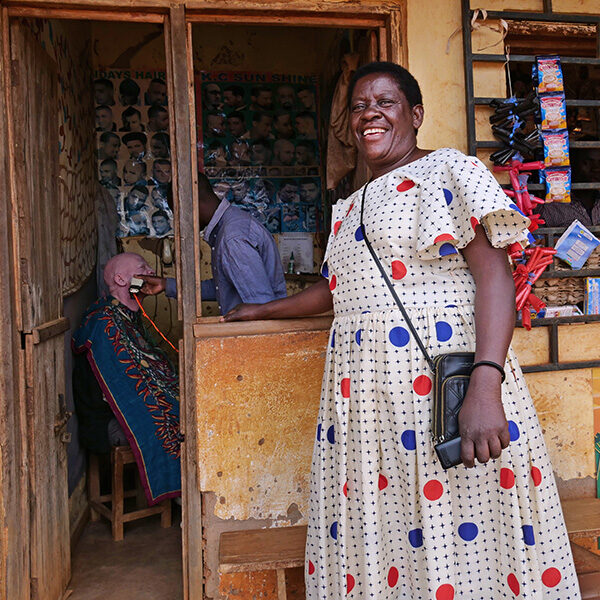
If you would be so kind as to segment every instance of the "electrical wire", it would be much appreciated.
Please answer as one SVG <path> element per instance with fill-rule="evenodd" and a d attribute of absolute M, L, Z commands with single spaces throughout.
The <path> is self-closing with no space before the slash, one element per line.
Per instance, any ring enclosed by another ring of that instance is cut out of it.
<path fill-rule="evenodd" d="M 141 310 L 142 314 L 148 319 L 154 328 L 159 334 L 169 345 L 177 354 L 179 351 L 167 338 L 160 330 L 154 322 L 149 316 L 144 309 L 136 293 L 132 296 L 135 298 L 136 302 Z"/>

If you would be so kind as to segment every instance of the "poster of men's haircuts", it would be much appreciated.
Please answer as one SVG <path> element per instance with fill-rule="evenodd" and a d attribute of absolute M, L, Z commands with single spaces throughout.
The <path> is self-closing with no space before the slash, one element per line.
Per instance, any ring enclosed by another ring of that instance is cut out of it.
<path fill-rule="evenodd" d="M 273 234 L 297 232 L 316 232 L 322 230 L 322 200 L 320 154 L 318 138 L 318 81 L 315 75 L 292 75 L 237 72 L 201 72 L 196 78 L 197 120 L 200 141 L 198 156 L 199 167 L 209 178 L 217 195 L 254 215 Z"/>
<path fill-rule="evenodd" d="M 172 179 L 166 75 L 164 71 L 135 69 L 123 70 L 104 68 L 95 71 L 93 80 L 96 118 L 98 169 L 99 181 L 113 197 L 120 219 L 118 237 L 136 236 L 163 237 L 173 235 L 173 221 L 171 183 Z"/>

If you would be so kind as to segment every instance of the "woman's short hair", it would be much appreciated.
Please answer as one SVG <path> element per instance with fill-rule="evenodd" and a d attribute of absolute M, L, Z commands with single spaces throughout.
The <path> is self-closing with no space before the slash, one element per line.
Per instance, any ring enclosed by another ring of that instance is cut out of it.
<path fill-rule="evenodd" d="M 353 91 L 357 82 L 364 77 L 369 75 L 378 73 L 390 75 L 396 82 L 399 88 L 404 94 L 411 108 L 415 106 L 423 103 L 421 91 L 418 83 L 411 73 L 401 66 L 391 62 L 379 61 L 381 62 L 372 62 L 362 66 L 356 70 L 351 79 L 348 91 L 348 103 L 350 105 Z"/>

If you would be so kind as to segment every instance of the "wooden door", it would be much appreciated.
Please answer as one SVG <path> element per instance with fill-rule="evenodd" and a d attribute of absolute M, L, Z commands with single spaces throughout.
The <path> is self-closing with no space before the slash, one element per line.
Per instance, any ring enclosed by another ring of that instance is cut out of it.
<path fill-rule="evenodd" d="M 16 314 L 22 338 L 24 379 L 22 387 L 25 407 L 24 420 L 26 424 L 29 514 L 31 599 L 60 600 L 70 577 L 70 559 L 65 425 L 68 418 L 65 403 L 65 335 L 69 323 L 62 315 L 60 236 L 60 211 L 58 181 L 58 82 L 56 65 L 25 25 L 15 21 L 10 28 L 12 102 L 8 109 L 14 133 L 12 175 L 13 246 L 18 259 L 15 263 Z"/>

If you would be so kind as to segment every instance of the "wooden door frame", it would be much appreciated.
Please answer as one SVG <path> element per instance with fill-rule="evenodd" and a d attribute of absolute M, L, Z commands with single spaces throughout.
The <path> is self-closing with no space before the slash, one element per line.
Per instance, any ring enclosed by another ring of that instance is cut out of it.
<path fill-rule="evenodd" d="M 0 21 L 2 46 L 0 50 L 0 70 L 3 88 L 3 100 L 7 109 L 0 113 L 0 136 L 7 142 L 0 145 L 0 163 L 6 176 L 0 179 L 0 231 L 5 232 L 0 238 L 0 303 L 2 307 L 0 319 L 0 396 L 3 400 L 0 411 L 0 474 L 0 600 L 29 600 L 29 582 L 30 576 L 28 550 L 29 528 L 29 517 L 27 475 L 27 445 L 24 406 L 24 357 L 17 325 L 17 299 L 13 276 L 16 257 L 10 233 L 12 218 L 10 171 L 13 157 L 11 139 L 12 123 L 8 118 L 8 105 L 11 95 L 11 64 L 9 29 L 9 19 L 5 8 L 0 8 Z"/>
<path fill-rule="evenodd" d="M 192 26 L 196 23 L 314 27 L 376 29 L 378 33 L 380 58 L 406 64 L 406 34 L 405 2 L 392 8 L 378 10 L 368 7 L 358 11 L 339 12 L 339 4 L 320 3 L 318 11 L 296 11 L 288 9 L 274 10 L 267 5 L 251 10 L 244 7 L 257 2 L 236 2 L 236 9 L 193 8 L 190 1 L 186 10 L 181 7 L 172 8 L 170 15 L 174 55 L 185 52 L 185 60 L 173 60 L 171 77 L 174 102 L 170 103 L 177 134 L 182 130 L 189 139 L 187 160 L 177 160 L 177 193 L 180 210 L 178 219 L 180 277 L 179 286 L 184 326 L 183 353 L 185 366 L 182 381 L 186 399 L 196 399 L 196 380 L 195 349 L 196 335 L 206 335 L 211 324 L 196 324 L 201 315 L 199 260 L 200 237 L 198 226 L 197 160 L 196 143 L 196 122 L 192 33 Z M 185 479 L 184 510 L 187 521 L 184 525 L 183 547 L 184 559 L 184 600 L 199 600 L 203 598 L 202 521 L 200 483 L 200 466 L 193 451 L 186 452 Z M 196 426 L 199 407 L 197 402 L 183 402 L 184 423 L 190 423 L 185 429 L 185 441 L 189 448 L 196 448 L 198 443 Z M 264 324 L 245 323 L 242 329 L 246 333 L 264 333 Z M 284 332 L 290 323 L 273 324 L 275 328 Z M 186 152 L 177 139 L 176 152 Z M 307 319 L 302 328 L 310 328 L 311 319 Z M 185 505 L 196 494 L 193 506 Z M 189 281 L 197 283 L 191 289 Z M 182 215 L 193 215 L 184 220 Z M 240 324 L 227 324 L 233 328 Z"/>
<path fill-rule="evenodd" d="M 200 293 L 196 281 L 199 277 L 199 247 L 197 181 L 197 158 L 195 144 L 195 126 L 193 64 L 191 32 L 193 22 L 285 26 L 378 29 L 380 58 L 407 65 L 406 26 L 406 0 L 394 2 L 378 0 L 345 6 L 337 2 L 320 2 L 317 8 L 311 0 L 286 1 L 276 0 L 270 4 L 255 0 L 240 0 L 234 9 L 223 9 L 220 0 L 169 2 L 165 0 L 143 0 L 124 6 L 114 0 L 80 0 L 72 3 L 67 0 L 30 0 L 25 3 L 12 0 L 4 0 L 2 30 L 6 30 L 9 17 L 112 21 L 164 24 L 164 31 L 170 101 L 169 108 L 173 134 L 173 188 L 176 210 L 175 235 L 179 297 L 178 314 L 184 325 L 184 334 L 181 343 L 180 383 L 182 406 L 182 432 L 185 436 L 184 445 L 191 450 L 182 452 L 182 479 L 184 502 L 183 548 L 184 596 L 185 600 L 202 600 L 203 594 L 202 526 L 199 486 L 199 467 L 194 450 L 197 444 L 195 423 L 197 414 L 194 325 L 200 314 Z M 10 245 L 9 252 L 0 252 L 0 277 L 4 269 L 14 277 L 15 246 L 3 238 L 0 244 Z M 13 348 L 18 348 L 19 340 L 13 317 L 6 310 L 7 319 L 0 320 L 0 335 L 6 331 L 10 334 L 1 338 L 13 341 Z M 10 378 L 0 371 L 0 390 L 10 391 L 16 378 L 18 360 L 12 360 Z M 2 286 L 0 281 L 0 302 L 11 296 L 10 306 L 16 307 L 14 286 Z M 4 68 L 4 88 L 10 90 L 10 69 Z M 7 160 L 8 143 L 0 152 L 0 160 Z M 11 208 L 10 204 L 0 217 L 0 228 Z M 0 498 L 0 517 L 3 506 Z M 4 55 L 3 66 L 8 64 Z M 3 432 L 0 424 L 0 440 Z"/>

